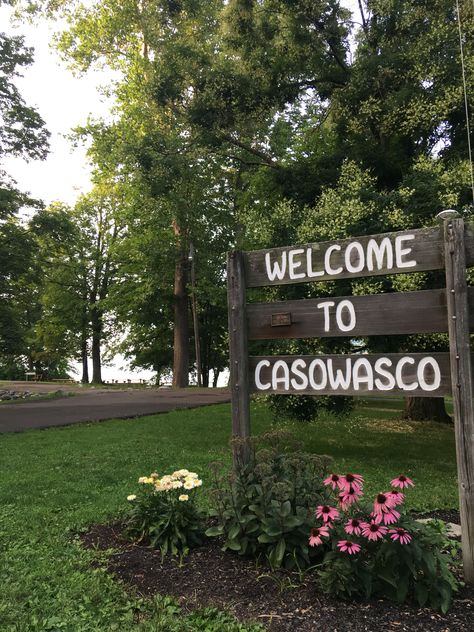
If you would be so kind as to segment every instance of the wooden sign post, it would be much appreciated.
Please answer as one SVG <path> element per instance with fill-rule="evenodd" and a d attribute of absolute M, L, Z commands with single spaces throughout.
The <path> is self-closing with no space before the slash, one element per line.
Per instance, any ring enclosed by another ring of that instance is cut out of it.
<path fill-rule="evenodd" d="M 250 429 L 250 393 L 329 395 L 356 395 L 361 394 L 426 396 L 432 397 L 453 396 L 464 571 L 466 581 L 474 584 L 474 406 L 469 332 L 474 330 L 474 288 L 467 288 L 465 267 L 474 265 L 474 234 L 471 226 L 458 219 L 449 218 L 439 227 L 251 252 L 233 251 L 228 255 L 228 293 L 231 385 L 232 391 L 232 431 L 237 440 L 234 446 L 234 461 L 247 460 Z M 450 353 L 365 354 L 301 356 L 248 356 L 248 340 L 292 338 L 417 334 L 449 332 Z M 353 296 L 246 304 L 246 288 L 434 270 L 446 270 L 446 289 L 364 296 Z"/>
<path fill-rule="evenodd" d="M 468 293 L 466 281 L 466 263 L 464 225 L 462 219 L 447 219 L 444 224 L 445 247 L 446 287 L 448 302 L 448 322 L 450 346 L 451 371 L 456 447 L 462 539 L 463 565 L 465 580 L 470 583 L 474 583 L 474 411 L 471 354 L 470 356 Z"/>

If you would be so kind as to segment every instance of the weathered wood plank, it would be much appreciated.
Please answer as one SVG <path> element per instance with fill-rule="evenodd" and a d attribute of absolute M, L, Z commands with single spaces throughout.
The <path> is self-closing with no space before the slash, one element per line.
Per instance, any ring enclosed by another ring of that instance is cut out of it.
<path fill-rule="evenodd" d="M 245 284 L 245 273 L 241 251 L 233 251 L 228 254 L 227 268 L 228 286 L 228 307 L 231 397 L 232 407 L 232 434 L 241 440 L 241 444 L 233 443 L 234 462 L 248 459 L 248 446 L 245 442 L 250 436 L 250 413 L 248 367 L 248 349 L 246 319 Z"/>
<path fill-rule="evenodd" d="M 448 332 L 448 324 L 446 297 L 446 289 L 376 295 L 336 297 L 267 303 L 247 304 L 248 337 L 253 340 L 266 339 L 384 335 Z M 474 330 L 474 288 L 469 288 L 468 293 L 472 316 L 470 326 Z"/>
<path fill-rule="evenodd" d="M 442 397 L 451 393 L 451 386 L 449 353 L 414 353 L 412 354 L 392 354 L 297 356 L 253 356 L 249 358 L 250 392 L 257 393 L 324 395 L 355 395 L 370 394 L 380 396 L 406 395 L 421 397 Z"/>
<path fill-rule="evenodd" d="M 448 302 L 448 314 L 452 376 L 453 405 L 454 411 L 456 446 L 462 540 L 463 566 L 465 581 L 474 584 L 474 410 L 471 359 L 469 333 L 469 321 L 473 314 L 472 306 L 468 304 L 468 295 L 465 270 L 466 264 L 464 237 L 464 228 L 462 219 L 451 219 L 444 222 L 444 229 L 446 249 L 446 278 Z"/>
<path fill-rule="evenodd" d="M 253 287 L 308 282 L 412 272 L 440 269 L 444 268 L 444 239 L 441 227 L 430 228 L 360 237 L 328 242 L 316 243 L 245 252 L 244 257 L 246 271 L 247 287 Z M 468 266 L 474 265 L 474 233 L 471 225 L 465 225 L 466 259 Z"/>

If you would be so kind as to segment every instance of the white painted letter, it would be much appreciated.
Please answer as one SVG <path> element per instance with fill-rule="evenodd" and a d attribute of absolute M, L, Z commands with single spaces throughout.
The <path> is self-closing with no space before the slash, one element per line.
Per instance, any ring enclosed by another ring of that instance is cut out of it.
<path fill-rule="evenodd" d="M 304 253 L 304 249 L 297 249 L 289 251 L 288 258 L 289 275 L 290 279 L 296 279 L 303 278 L 306 276 L 304 272 L 300 272 L 298 273 L 294 271 L 303 264 L 301 261 L 294 261 L 294 257 L 300 255 Z"/>
<path fill-rule="evenodd" d="M 330 319 L 329 308 L 334 306 L 336 302 L 332 301 L 325 301 L 323 302 L 318 304 L 316 308 L 322 308 L 324 311 L 324 328 L 325 332 L 329 332 L 330 330 Z"/>
<path fill-rule="evenodd" d="M 339 329 L 344 332 L 353 330 L 356 325 L 356 316 L 354 307 L 350 300 L 343 300 L 337 305 L 336 312 L 336 322 Z M 342 322 L 342 311 L 347 308 L 349 315 L 349 321 L 347 325 Z"/>
<path fill-rule="evenodd" d="M 357 273 L 362 271 L 365 265 L 365 261 L 364 250 L 362 246 L 359 242 L 351 242 L 347 247 L 345 251 L 345 264 L 347 271 L 353 273 Z M 358 262 L 352 265 L 351 258 L 351 251 L 356 249 L 358 258 Z"/>
<path fill-rule="evenodd" d="M 288 392 L 289 388 L 289 368 L 286 362 L 281 360 L 275 362 L 272 369 L 272 390 L 278 390 L 278 384 L 281 383 L 283 384 L 283 390 Z M 278 373 L 280 369 L 283 369 L 283 374 L 279 378 Z"/>
<path fill-rule="evenodd" d="M 415 267 L 417 264 L 415 260 L 402 261 L 402 258 L 412 252 L 412 248 L 402 248 L 402 242 L 408 240 L 412 240 L 416 237 L 412 234 L 408 235 L 397 236 L 395 240 L 396 266 L 399 268 L 408 268 Z"/>
<path fill-rule="evenodd" d="M 375 379 L 375 386 L 378 390 L 385 391 L 393 390 L 396 386 L 396 382 L 392 374 L 381 366 L 385 365 L 389 367 L 392 366 L 392 361 L 388 358 L 383 357 L 378 359 L 375 363 L 374 368 L 377 373 L 388 381 L 385 383 L 379 379 Z"/>
<path fill-rule="evenodd" d="M 324 270 L 318 271 L 313 271 L 312 264 L 312 259 L 313 251 L 311 247 L 307 249 L 307 254 L 306 252 L 307 262 L 307 275 L 309 278 L 313 278 L 324 275 Z"/>
<path fill-rule="evenodd" d="M 402 377 L 402 369 L 405 364 L 415 364 L 415 360 L 408 356 L 404 356 L 406 357 L 401 358 L 397 364 L 395 374 L 396 381 L 398 386 L 403 390 L 408 391 L 415 390 L 418 386 L 418 382 L 413 382 L 410 384 L 404 384 Z"/>
<path fill-rule="evenodd" d="M 437 362 L 433 357 L 427 357 L 422 359 L 419 363 L 417 370 L 417 376 L 419 383 L 420 387 L 425 391 L 433 391 L 438 389 L 440 385 L 441 381 L 441 372 L 439 366 Z M 432 384 L 427 384 L 425 377 L 425 368 L 427 365 L 431 365 L 433 372 L 433 380 Z"/>
<path fill-rule="evenodd" d="M 286 270 L 287 252 L 283 250 L 281 265 L 277 260 L 273 264 L 273 270 L 270 258 L 270 253 L 268 252 L 266 253 L 265 258 L 266 269 L 267 275 L 270 281 L 274 281 L 277 277 L 279 280 L 283 280 Z"/>
<path fill-rule="evenodd" d="M 325 254 L 324 261 L 324 267 L 327 274 L 334 275 L 340 274 L 343 270 L 342 266 L 337 268 L 332 268 L 330 263 L 330 259 L 332 252 L 337 250 L 341 251 L 341 246 L 334 244 L 327 249 Z"/>
<path fill-rule="evenodd" d="M 345 377 L 342 369 L 338 369 L 334 372 L 333 368 L 332 359 L 327 360 L 329 380 L 332 389 L 338 389 L 340 386 L 343 390 L 347 390 L 349 387 L 351 379 L 351 359 L 347 357 L 346 362 L 346 372 Z"/>
<path fill-rule="evenodd" d="M 311 387 L 315 390 L 325 390 L 327 383 L 327 371 L 326 366 L 321 359 L 315 359 L 310 364 L 308 372 L 309 380 Z M 320 383 L 317 383 L 314 378 L 314 374 L 316 366 L 320 367 L 321 373 L 321 379 Z"/>
<path fill-rule="evenodd" d="M 374 270 L 374 256 L 377 264 L 377 269 L 379 270 L 383 269 L 384 257 L 386 257 L 386 268 L 389 270 L 393 268 L 393 249 L 392 244 L 389 238 L 385 237 L 381 242 L 379 246 L 375 239 L 370 239 L 367 246 L 367 268 L 370 272 Z"/>
<path fill-rule="evenodd" d="M 299 368 L 306 369 L 306 362 L 301 358 L 294 361 L 291 366 L 291 371 L 301 382 L 293 378 L 291 380 L 291 386 L 296 390 L 305 390 L 308 386 L 308 378 L 306 374 Z"/>
<path fill-rule="evenodd" d="M 258 390 L 266 390 L 270 388 L 271 387 L 271 383 L 269 382 L 265 384 L 262 383 L 260 379 L 260 375 L 261 369 L 265 366 L 270 366 L 270 362 L 267 360 L 261 360 L 257 365 L 255 369 L 255 383 L 257 387 Z"/>
<path fill-rule="evenodd" d="M 360 384 L 365 382 L 367 385 L 367 391 L 372 391 L 374 382 L 373 377 L 373 372 L 372 367 L 369 361 L 365 358 L 358 358 L 354 363 L 352 371 L 352 375 L 354 390 L 359 390 Z M 362 376 L 360 373 L 360 369 L 363 367 L 364 370 Z"/>

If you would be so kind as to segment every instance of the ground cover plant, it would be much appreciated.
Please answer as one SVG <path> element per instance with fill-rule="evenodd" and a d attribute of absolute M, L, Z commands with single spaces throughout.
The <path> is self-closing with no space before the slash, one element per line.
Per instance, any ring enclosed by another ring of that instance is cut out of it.
<path fill-rule="evenodd" d="M 207 536 L 225 536 L 223 549 L 236 552 L 240 555 L 266 560 L 272 568 L 302 569 L 311 565 L 311 549 L 308 545 L 307 537 L 312 521 L 313 507 L 321 500 L 323 491 L 322 478 L 332 460 L 329 456 L 321 456 L 304 452 L 301 445 L 291 441 L 283 446 L 285 435 L 281 433 L 266 433 L 250 442 L 250 455 L 248 461 L 238 460 L 231 471 L 217 463 L 212 465 L 214 487 L 212 491 L 210 515 L 215 517 L 217 524 L 206 531 Z"/>
<path fill-rule="evenodd" d="M 3 435 L 0 444 L 0 624 L 1 631 L 30 632 L 45 630 L 95 631 L 167 629 L 158 625 L 158 615 L 152 603 L 125 589 L 106 572 L 101 555 L 81 545 L 80 534 L 94 524 L 105 524 L 115 519 L 142 472 L 172 472 L 181 465 L 200 473 L 206 487 L 209 480 L 208 463 L 221 457 L 230 459 L 228 444 L 230 409 L 227 404 L 200 409 L 139 418 Z M 337 471 L 364 471 L 367 494 L 376 494 L 395 470 L 416 478 L 417 484 L 411 495 L 411 506 L 420 511 L 454 508 L 458 502 L 453 428 L 447 425 L 399 421 L 400 402 L 388 401 L 360 405 L 350 417 L 342 422 L 334 417 L 323 417 L 316 424 L 286 423 L 283 427 L 304 442 L 305 449 L 316 454 L 328 454 L 334 457 Z M 257 434 L 271 429 L 271 414 L 263 404 L 255 404 L 252 409 L 253 432 Z M 226 619 L 220 630 L 247 630 Z M 182 625 L 188 614 L 173 614 L 173 625 Z M 194 623 L 187 629 L 206 630 Z M 218 615 L 206 612 L 207 620 Z"/>

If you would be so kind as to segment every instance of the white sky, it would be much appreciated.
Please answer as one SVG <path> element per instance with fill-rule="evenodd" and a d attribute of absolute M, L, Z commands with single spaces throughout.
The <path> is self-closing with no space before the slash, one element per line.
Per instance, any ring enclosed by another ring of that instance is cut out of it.
<path fill-rule="evenodd" d="M 51 153 L 45 161 L 32 161 L 28 163 L 21 159 L 9 158 L 3 161 L 6 170 L 18 183 L 21 189 L 26 191 L 48 203 L 57 200 L 73 204 L 79 193 L 87 191 L 90 187 L 89 180 L 90 169 L 87 163 L 85 149 L 81 147 L 73 149 L 69 140 L 64 137 L 76 126 L 85 123 L 90 113 L 98 117 L 107 115 L 111 103 L 105 103 L 97 88 L 101 82 L 105 84 L 106 77 L 100 73 L 90 73 L 84 77 L 74 77 L 50 47 L 55 25 L 50 25 L 44 20 L 39 20 L 33 25 L 22 24 L 17 27 L 12 26 L 8 20 L 12 12 L 10 7 L 0 5 L 0 29 L 10 34 L 24 35 L 26 45 L 34 47 L 34 64 L 24 71 L 24 76 L 15 82 L 27 104 L 37 108 L 51 134 Z"/>
<path fill-rule="evenodd" d="M 34 64 L 24 70 L 23 77 L 17 79 L 16 84 L 27 104 L 37 108 L 51 134 L 50 143 L 51 150 L 47 160 L 26 162 L 18 158 L 7 158 L 2 161 L 2 165 L 10 176 L 16 180 L 20 189 L 48 203 L 57 200 L 73 205 L 80 193 L 90 191 L 90 167 L 87 161 L 85 147 L 74 147 L 66 137 L 74 127 L 85 123 L 90 114 L 95 118 L 107 117 L 111 104 L 105 100 L 98 89 L 101 84 L 107 84 L 111 77 L 104 72 L 89 72 L 86 76 L 74 77 L 50 46 L 56 25 L 45 20 L 37 20 L 34 25 L 22 24 L 15 26 L 10 23 L 12 8 L 0 4 L 0 30 L 10 35 L 25 35 L 25 45 L 34 47 Z M 104 368 L 104 379 L 136 380 L 140 377 L 147 379 L 151 377 L 151 372 L 133 372 L 120 368 L 126 363 L 118 356 L 115 360 L 116 367 Z M 341 4 L 355 11 L 358 19 L 357 0 L 342 0 Z"/>

